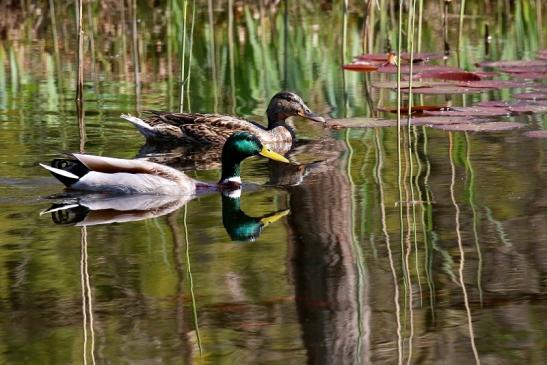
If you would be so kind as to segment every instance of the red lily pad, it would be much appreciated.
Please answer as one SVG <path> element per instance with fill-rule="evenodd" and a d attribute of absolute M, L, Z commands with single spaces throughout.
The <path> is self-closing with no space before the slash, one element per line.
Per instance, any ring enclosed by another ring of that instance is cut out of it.
<path fill-rule="evenodd" d="M 476 88 L 489 88 L 493 89 L 512 88 L 524 87 L 523 82 L 516 81 L 500 80 L 481 80 L 477 81 L 469 81 L 459 82 L 455 84 L 463 87 Z"/>
<path fill-rule="evenodd" d="M 542 80 L 546 77 L 545 73 L 533 72 L 527 72 L 525 73 L 514 73 L 510 74 L 510 77 L 515 78 L 525 79 L 536 80 Z"/>
<path fill-rule="evenodd" d="M 482 80 L 480 76 L 472 72 L 465 71 L 459 70 L 443 71 L 435 70 L 425 71 L 420 73 L 416 75 L 416 77 L 423 78 L 431 78 L 444 80 L 459 81 L 477 81 Z"/>
<path fill-rule="evenodd" d="M 535 130 L 533 131 L 529 131 L 523 134 L 527 137 L 532 138 L 546 139 L 547 137 L 547 130 Z"/>
<path fill-rule="evenodd" d="M 516 67 L 526 67 L 543 66 L 547 65 L 547 61 L 541 60 L 501 60 L 499 61 L 484 61 L 476 64 L 477 66 L 482 67 L 503 67 L 507 68 Z"/>
<path fill-rule="evenodd" d="M 412 66 L 412 70 L 413 74 L 429 71 L 449 72 L 454 71 L 461 71 L 460 69 L 453 67 L 440 65 L 426 64 L 418 64 Z M 397 67 L 393 65 L 386 65 L 381 67 L 380 67 L 378 71 L 384 73 L 397 73 Z M 404 75 L 408 75 L 410 72 L 410 65 L 401 65 L 401 73 Z"/>
<path fill-rule="evenodd" d="M 509 106 L 510 105 L 508 102 L 504 101 L 490 100 L 492 101 L 482 101 L 476 104 L 476 106 L 485 107 L 489 107 L 504 108 Z"/>
<path fill-rule="evenodd" d="M 371 72 L 376 71 L 379 67 L 379 65 L 368 62 L 362 61 L 359 61 L 344 65 L 341 67 L 345 70 L 352 71 L 367 72 Z"/>
<path fill-rule="evenodd" d="M 512 105 L 506 108 L 509 110 L 514 113 L 534 114 L 538 114 L 547 113 L 547 103 L 544 105 L 537 104 L 517 103 L 519 104 Z"/>
<path fill-rule="evenodd" d="M 389 80 L 387 81 L 378 81 L 373 83 L 372 86 L 376 88 L 380 88 L 397 89 L 397 80 Z M 437 82 L 432 82 L 412 81 L 412 88 L 418 88 L 438 86 L 444 86 L 450 84 Z M 400 85 L 401 89 L 408 89 L 410 85 L 408 81 L 402 81 Z"/>
<path fill-rule="evenodd" d="M 541 60 L 547 61 L 547 49 L 542 50 L 538 51 L 538 53 L 537 58 Z"/>
<path fill-rule="evenodd" d="M 450 85 L 446 86 L 427 87 L 415 89 L 411 90 L 415 94 L 435 94 L 439 95 L 446 94 L 455 94 L 474 93 L 478 93 L 491 90 L 490 88 L 471 88 L 454 85 Z M 402 90 L 403 93 L 409 93 L 408 89 L 404 89 L 406 90 Z"/>
<path fill-rule="evenodd" d="M 413 61 L 416 62 L 426 62 L 430 60 L 441 60 L 445 58 L 446 56 L 442 53 L 414 53 L 412 56 Z M 410 53 L 401 53 L 401 58 L 409 62 L 411 57 Z"/>
<path fill-rule="evenodd" d="M 475 122 L 475 123 L 484 121 L 485 120 L 466 116 L 426 116 L 422 117 L 411 117 L 411 125 L 416 126 L 425 126 L 446 125 L 459 124 L 470 123 Z M 404 122 L 405 126 L 407 122 L 405 118 Z"/>
<path fill-rule="evenodd" d="M 526 100 L 546 100 L 547 98 L 547 94 L 543 93 L 539 93 L 529 92 L 530 93 L 526 93 L 514 94 L 513 97 L 517 99 Z"/>
<path fill-rule="evenodd" d="M 424 111 L 429 111 L 440 110 L 446 108 L 445 106 L 427 105 L 413 105 L 411 108 L 411 113 L 414 114 L 423 114 Z M 398 113 L 397 108 L 379 108 L 376 110 L 391 113 Z M 408 114 L 409 109 L 406 105 L 406 107 L 401 107 L 401 114 Z"/>
<path fill-rule="evenodd" d="M 543 73 L 543 74 L 547 73 L 547 64 L 542 66 L 541 66 L 511 67 L 504 67 L 500 68 L 500 71 L 507 73 L 513 74 L 514 73 Z"/>
<path fill-rule="evenodd" d="M 384 53 L 382 54 L 365 54 L 357 56 L 357 58 L 358 60 L 367 61 L 386 62 L 388 57 L 388 53 Z"/>
<path fill-rule="evenodd" d="M 473 107 L 453 107 L 448 110 L 432 111 L 424 111 L 424 115 L 439 116 L 473 116 L 484 117 L 503 116 L 507 116 L 511 112 L 504 108 L 494 107 L 489 107 L 475 106 Z"/>
<path fill-rule="evenodd" d="M 522 128 L 526 125 L 522 123 L 508 122 L 488 122 L 484 123 L 467 123 L 447 125 L 435 125 L 431 127 L 435 128 L 440 129 L 447 131 L 454 131 L 477 132 L 487 132 L 504 131 Z"/>
<path fill-rule="evenodd" d="M 354 118 L 350 118 L 330 119 L 326 121 L 326 126 L 330 128 L 336 129 L 347 128 L 367 128 L 390 127 L 397 125 L 396 121 L 387 119 L 375 118 L 366 118 L 356 117 Z"/>

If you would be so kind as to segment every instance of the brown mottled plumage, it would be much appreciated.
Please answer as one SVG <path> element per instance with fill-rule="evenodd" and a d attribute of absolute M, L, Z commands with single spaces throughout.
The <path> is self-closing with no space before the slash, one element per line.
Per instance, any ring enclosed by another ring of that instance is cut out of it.
<path fill-rule="evenodd" d="M 149 112 L 150 116 L 146 120 L 123 114 L 122 117 L 136 126 L 139 130 L 149 141 L 158 142 L 171 142 L 210 145 L 223 144 L 230 135 L 237 131 L 245 131 L 256 135 L 262 143 L 278 153 L 285 153 L 290 149 L 294 136 L 289 127 L 284 123 L 289 116 L 299 116 L 319 122 L 324 122 L 324 119 L 313 114 L 299 96 L 290 92 L 279 92 L 272 98 L 267 109 L 268 127 L 266 128 L 254 122 L 228 115 L 191 113 Z"/>

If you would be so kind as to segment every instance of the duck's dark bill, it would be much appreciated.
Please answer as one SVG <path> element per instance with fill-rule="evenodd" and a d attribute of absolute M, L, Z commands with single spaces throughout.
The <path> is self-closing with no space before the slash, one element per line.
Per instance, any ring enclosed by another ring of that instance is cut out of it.
<path fill-rule="evenodd" d="M 265 147 L 263 147 L 259 154 L 270 159 L 286 163 L 290 163 L 288 162 L 290 161 L 281 155 L 272 151 Z"/>
<path fill-rule="evenodd" d="M 306 113 L 307 112 L 304 112 L 300 115 L 305 118 L 316 122 L 322 123 L 326 122 L 324 118 L 319 116 L 314 113 L 310 112 Z"/>

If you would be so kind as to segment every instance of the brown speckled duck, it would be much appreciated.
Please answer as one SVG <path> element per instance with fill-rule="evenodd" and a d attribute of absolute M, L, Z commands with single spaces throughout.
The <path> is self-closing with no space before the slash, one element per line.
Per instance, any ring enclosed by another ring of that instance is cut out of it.
<path fill-rule="evenodd" d="M 151 142 L 189 143 L 204 145 L 210 145 L 223 144 L 230 135 L 237 131 L 245 131 L 256 135 L 262 143 L 278 153 L 284 153 L 288 151 L 287 145 L 291 145 L 294 138 L 293 130 L 285 124 L 286 119 L 292 116 L 300 116 L 310 120 L 323 123 L 324 119 L 311 112 L 300 97 L 295 93 L 284 91 L 273 96 L 267 109 L 268 127 L 266 128 L 255 122 L 228 115 L 214 114 L 184 113 L 157 112 L 153 111 L 149 112 L 150 118 L 143 119 L 122 113 L 121 117 L 136 126 L 139 131 Z"/>

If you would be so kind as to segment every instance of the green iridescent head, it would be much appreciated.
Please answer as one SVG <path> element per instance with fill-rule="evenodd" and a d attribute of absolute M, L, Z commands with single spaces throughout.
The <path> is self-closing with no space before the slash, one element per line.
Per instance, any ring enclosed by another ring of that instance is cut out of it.
<path fill-rule="evenodd" d="M 241 184 L 240 173 L 240 163 L 245 159 L 252 156 L 260 155 L 268 158 L 274 160 L 288 163 L 289 161 L 284 157 L 272 151 L 268 148 L 264 146 L 256 136 L 247 132 L 236 132 L 228 138 L 223 147 L 222 156 L 222 174 L 220 184 Z"/>

